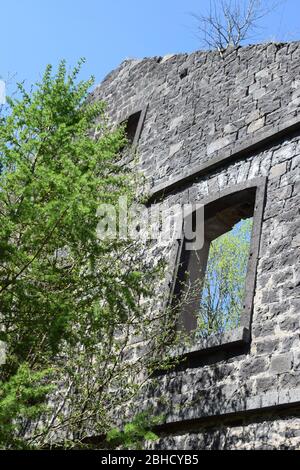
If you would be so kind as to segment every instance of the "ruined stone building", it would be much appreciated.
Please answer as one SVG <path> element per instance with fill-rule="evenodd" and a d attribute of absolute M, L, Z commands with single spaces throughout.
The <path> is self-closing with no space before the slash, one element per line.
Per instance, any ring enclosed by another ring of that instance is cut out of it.
<path fill-rule="evenodd" d="M 253 218 L 253 223 L 244 304 L 239 326 L 227 332 L 220 338 L 212 337 L 185 350 L 185 366 L 161 376 L 149 400 L 153 403 L 161 396 L 164 400 L 166 417 L 160 440 L 153 446 L 162 449 L 221 449 L 300 448 L 300 268 L 299 264 L 300 230 L 300 42 L 285 44 L 267 44 L 227 50 L 222 58 L 218 52 L 201 52 L 125 61 L 95 89 L 93 97 L 107 101 L 109 114 L 115 124 L 128 120 L 128 136 L 138 150 L 139 166 L 149 183 L 151 204 L 200 203 L 205 205 L 205 225 L 214 221 L 215 236 L 226 231 L 226 220 L 221 223 L 217 213 L 225 214 L 229 228 L 242 218 L 242 211 Z M 175 261 L 171 259 L 175 279 L 178 274 Z M 192 257 L 187 269 L 194 269 Z M 187 312 L 186 323 L 193 321 Z"/>

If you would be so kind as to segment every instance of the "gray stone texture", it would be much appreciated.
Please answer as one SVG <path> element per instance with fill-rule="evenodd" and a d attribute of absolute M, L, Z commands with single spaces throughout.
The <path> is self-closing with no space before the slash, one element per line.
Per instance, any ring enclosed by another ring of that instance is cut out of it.
<path fill-rule="evenodd" d="M 290 417 L 286 418 L 270 416 L 266 420 L 256 415 L 256 420 L 252 421 L 248 419 L 244 419 L 242 424 L 214 426 L 207 429 L 203 426 L 189 432 L 187 431 L 164 438 L 154 444 L 149 445 L 150 449 L 161 449 L 166 450 L 171 449 L 188 450 L 192 451 L 201 450 L 299 450 L 300 446 L 300 419 L 297 417 Z"/>
<path fill-rule="evenodd" d="M 166 414 L 166 423 L 172 426 L 154 447 L 164 449 L 195 449 L 210 448 L 227 449 L 300 448 L 300 415 L 290 416 L 289 408 L 300 404 L 300 288 L 299 277 L 300 219 L 299 215 L 300 199 L 300 126 L 290 124 L 300 121 L 299 105 L 300 91 L 300 42 L 285 44 L 267 44 L 229 50 L 222 59 L 218 52 L 199 52 L 139 60 L 126 60 L 95 89 L 92 97 L 105 100 L 113 123 L 121 122 L 133 112 L 149 104 L 138 147 L 139 169 L 144 172 L 149 188 L 168 183 L 170 179 L 177 178 L 177 188 L 165 195 L 164 202 L 169 205 L 200 201 L 225 189 L 258 177 L 267 177 L 267 188 L 258 261 L 252 323 L 252 335 L 249 350 L 235 354 L 220 354 L 197 365 L 163 375 L 144 387 L 143 408 L 154 404 L 156 412 Z M 207 172 L 181 186 L 180 179 L 196 165 L 208 164 Z M 230 155 L 243 147 L 243 152 L 235 161 L 225 160 L 221 166 L 209 168 L 209 164 L 224 154 Z M 271 135 L 273 140 L 247 152 L 247 144 L 264 139 L 264 135 Z M 227 425 L 227 415 L 236 416 L 243 424 Z M 204 422 L 218 416 L 218 423 L 214 428 L 207 428 Z M 195 423 L 193 429 L 179 432 L 185 422 Z M 242 412 L 262 410 L 251 418 L 244 416 Z M 283 406 L 286 415 L 278 414 Z M 277 129 L 282 130 L 276 139 Z"/>

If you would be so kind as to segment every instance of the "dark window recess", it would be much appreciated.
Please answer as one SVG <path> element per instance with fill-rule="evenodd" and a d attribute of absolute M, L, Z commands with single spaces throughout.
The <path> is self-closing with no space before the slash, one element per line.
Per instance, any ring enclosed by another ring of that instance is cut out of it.
<path fill-rule="evenodd" d="M 252 289 L 253 281 L 252 277 L 253 267 L 250 260 L 253 255 L 253 243 L 252 239 L 253 227 L 253 220 L 256 198 L 256 187 L 229 194 L 204 206 L 204 245 L 199 251 L 186 251 L 183 243 L 177 278 L 175 285 L 174 298 L 180 311 L 178 328 L 183 331 L 192 332 L 197 339 L 206 338 L 216 334 L 222 334 L 245 325 L 242 319 L 246 309 L 245 298 L 248 281 Z"/>
<path fill-rule="evenodd" d="M 128 141 L 129 145 L 133 145 L 135 143 L 136 139 L 141 116 L 141 111 L 140 111 L 131 115 L 127 120 L 125 124 L 125 134 Z"/>
<path fill-rule="evenodd" d="M 188 69 L 187 68 L 183 68 L 185 69 L 181 70 L 180 75 L 180 79 L 185 79 L 183 78 L 187 77 L 188 73 Z"/>

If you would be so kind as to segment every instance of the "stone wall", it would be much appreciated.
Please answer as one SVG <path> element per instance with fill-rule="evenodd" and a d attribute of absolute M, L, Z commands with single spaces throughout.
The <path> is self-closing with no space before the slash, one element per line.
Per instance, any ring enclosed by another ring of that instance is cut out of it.
<path fill-rule="evenodd" d="M 105 99 L 113 122 L 120 122 L 138 109 L 148 107 L 138 147 L 139 167 L 144 173 L 155 197 L 155 188 L 163 188 L 159 196 L 169 205 L 201 201 L 207 196 L 217 194 L 225 189 L 258 177 L 267 177 L 267 188 L 260 242 L 250 344 L 236 350 L 220 350 L 212 354 L 202 355 L 183 368 L 157 377 L 145 390 L 143 407 L 154 405 L 158 413 L 166 414 L 165 422 L 161 429 L 162 437 L 157 447 L 174 449 L 219 448 L 300 448 L 299 416 L 300 404 L 300 267 L 299 259 L 300 234 L 300 183 L 300 116 L 298 112 L 300 101 L 300 43 L 272 44 L 228 50 L 223 58 L 216 52 L 196 52 L 190 55 L 177 55 L 167 57 L 125 61 L 116 71 L 112 72 L 94 92 L 94 99 Z M 154 197 L 152 203 L 160 204 L 161 200 Z"/>
<path fill-rule="evenodd" d="M 139 148 L 141 168 L 154 185 L 172 178 L 193 164 L 206 161 L 225 149 L 248 140 L 256 133 L 262 130 L 266 131 L 296 115 L 300 99 L 300 48 L 299 43 L 254 46 L 227 51 L 223 60 L 217 52 L 201 52 L 140 60 L 127 60 L 116 70 L 110 74 L 94 92 L 94 98 L 104 99 L 108 104 L 112 119 L 116 122 L 121 121 L 139 107 L 149 104 L 144 130 L 141 136 Z"/>
<path fill-rule="evenodd" d="M 267 419 L 257 415 L 254 420 L 248 419 L 243 419 L 237 424 L 226 423 L 210 428 L 194 429 L 163 438 L 150 448 L 164 450 L 173 449 L 196 450 L 299 450 L 300 446 L 300 419 L 297 417 L 268 416 Z"/>

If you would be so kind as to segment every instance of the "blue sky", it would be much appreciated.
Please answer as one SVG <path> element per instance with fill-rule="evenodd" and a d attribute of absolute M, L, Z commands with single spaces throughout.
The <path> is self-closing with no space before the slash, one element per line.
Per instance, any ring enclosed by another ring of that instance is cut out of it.
<path fill-rule="evenodd" d="M 195 22 L 189 12 L 205 12 L 210 0 L 54 0 L 0 0 L 0 36 L 1 42 L 0 65 L 0 76 L 6 79 L 8 75 L 15 75 L 15 80 L 30 83 L 38 80 L 47 63 L 57 64 L 60 59 L 64 57 L 71 66 L 83 55 L 88 60 L 83 71 L 83 79 L 93 73 L 98 83 L 110 71 L 126 58 L 151 56 L 179 52 L 190 52 L 200 48 L 199 40 L 196 36 Z M 300 38 L 300 4 L 299 0 L 282 0 L 277 10 L 273 12 L 263 22 L 260 34 L 262 40 L 278 40 L 286 41 Z"/>

